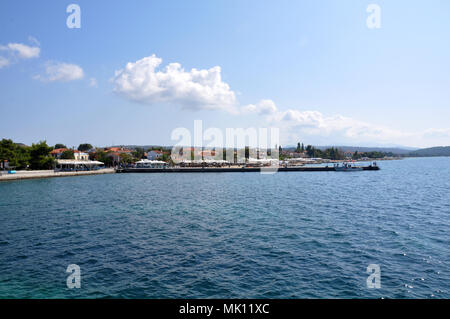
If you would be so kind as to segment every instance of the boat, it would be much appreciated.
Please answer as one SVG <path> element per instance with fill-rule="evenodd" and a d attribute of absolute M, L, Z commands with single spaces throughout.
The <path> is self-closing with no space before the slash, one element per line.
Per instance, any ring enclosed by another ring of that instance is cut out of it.
<path fill-rule="evenodd" d="M 363 167 L 356 166 L 351 163 L 343 163 L 343 165 L 342 166 L 336 165 L 335 168 L 336 171 L 352 172 L 357 171 L 362 171 L 363 169 Z"/>

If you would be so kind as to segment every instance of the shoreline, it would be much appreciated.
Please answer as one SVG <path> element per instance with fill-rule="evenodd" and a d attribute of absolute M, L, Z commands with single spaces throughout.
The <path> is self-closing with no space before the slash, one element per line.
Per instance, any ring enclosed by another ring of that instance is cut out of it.
<path fill-rule="evenodd" d="M 111 174 L 115 173 L 115 168 L 107 168 L 93 171 L 84 171 L 62 172 L 56 172 L 52 170 L 30 171 L 19 171 L 15 174 L 0 174 L 0 181 L 10 181 L 19 180 L 34 179 L 45 178 L 62 177 L 79 176 L 98 175 L 107 174 Z"/>
<path fill-rule="evenodd" d="M 333 166 L 313 166 L 305 167 L 307 166 L 293 167 L 283 167 L 241 167 L 237 168 L 221 167 L 191 167 L 159 168 L 126 168 L 117 170 L 117 172 L 122 174 L 127 173 L 231 173 L 254 172 L 268 173 L 283 172 L 337 172 L 338 170 Z M 377 166 L 371 166 L 362 166 L 360 171 L 376 171 L 381 169 Z"/>

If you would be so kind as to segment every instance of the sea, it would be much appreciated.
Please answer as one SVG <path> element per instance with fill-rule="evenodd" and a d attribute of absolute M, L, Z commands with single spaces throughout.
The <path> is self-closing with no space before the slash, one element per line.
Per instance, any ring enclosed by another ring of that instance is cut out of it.
<path fill-rule="evenodd" d="M 281 172 L 271 175 L 256 173 L 233 173 L 113 174 L 0 182 L 0 298 L 450 298 L 450 158 L 413 158 L 379 162 L 380 171 L 338 172 Z"/>

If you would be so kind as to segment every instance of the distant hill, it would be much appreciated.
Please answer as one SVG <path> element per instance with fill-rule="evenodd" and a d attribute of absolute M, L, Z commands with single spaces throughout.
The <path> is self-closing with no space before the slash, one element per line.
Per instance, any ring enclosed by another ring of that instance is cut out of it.
<path fill-rule="evenodd" d="M 371 152 L 375 152 L 392 153 L 396 155 L 407 155 L 412 151 L 418 150 L 416 149 L 418 148 L 398 147 L 372 147 L 352 146 L 313 146 L 318 149 L 323 150 L 333 147 L 340 149 L 342 151 L 355 153 L 353 152 L 358 151 L 358 153 Z M 292 149 L 293 151 L 296 147 L 286 147 L 282 149 L 288 150 Z"/>
<path fill-rule="evenodd" d="M 405 155 L 409 154 L 412 150 L 416 150 L 414 149 L 407 148 L 391 147 L 370 147 L 348 146 L 337 146 L 337 148 L 343 151 L 349 152 L 353 152 L 358 151 L 358 153 L 369 152 L 375 152 L 392 153 L 396 155 Z M 328 147 L 324 147 L 325 150 Z"/>
<path fill-rule="evenodd" d="M 408 155 L 411 156 L 423 157 L 442 156 L 450 156 L 450 146 L 447 146 L 443 147 L 434 147 L 416 150 L 409 153 Z"/>

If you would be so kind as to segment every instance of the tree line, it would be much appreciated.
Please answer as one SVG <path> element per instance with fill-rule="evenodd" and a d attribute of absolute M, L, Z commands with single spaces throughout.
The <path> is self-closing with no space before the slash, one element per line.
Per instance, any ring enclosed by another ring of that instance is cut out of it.
<path fill-rule="evenodd" d="M 38 170 L 50 169 L 53 168 L 54 160 L 50 155 L 50 153 L 54 148 L 47 145 L 46 141 L 41 141 L 31 146 L 27 146 L 15 143 L 9 139 L 2 139 L 0 142 L 0 163 L 4 163 L 7 161 L 9 167 L 13 167 L 17 169 L 24 169 L 28 168 Z"/>
<path fill-rule="evenodd" d="M 48 170 L 54 168 L 55 160 L 50 154 L 51 151 L 55 149 L 61 149 L 68 148 L 63 144 L 58 143 L 53 147 L 48 145 L 45 140 L 28 146 L 14 142 L 10 139 L 2 139 L 0 142 L 0 169 L 5 167 L 5 162 L 8 162 L 8 167 L 18 169 Z M 74 150 L 68 149 L 61 154 L 61 159 L 74 159 Z M 82 152 L 85 152 L 93 148 L 92 144 L 85 143 L 79 145 L 78 150 Z"/>

